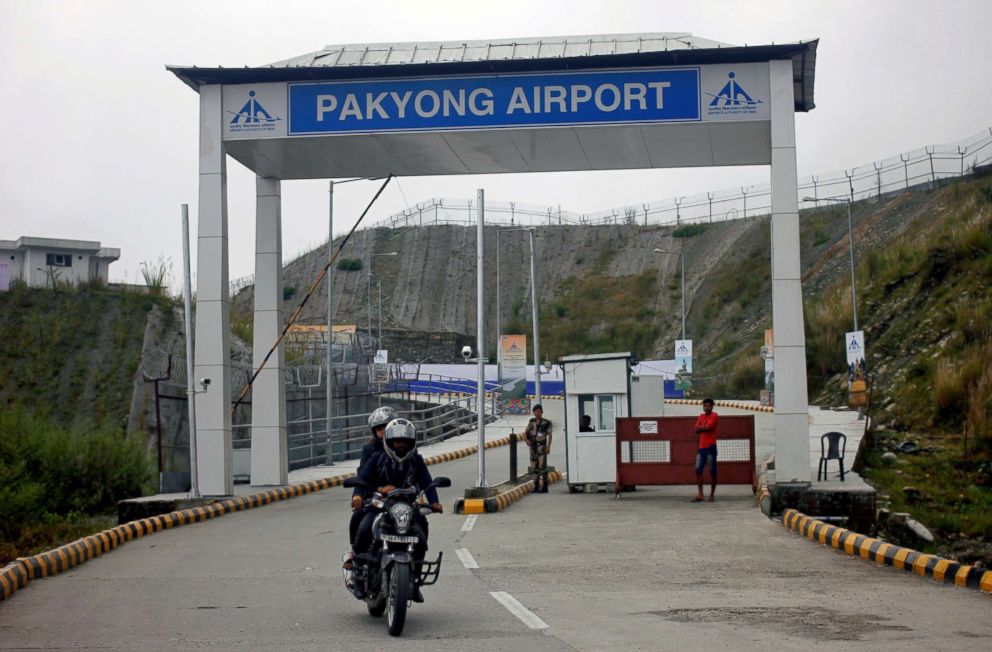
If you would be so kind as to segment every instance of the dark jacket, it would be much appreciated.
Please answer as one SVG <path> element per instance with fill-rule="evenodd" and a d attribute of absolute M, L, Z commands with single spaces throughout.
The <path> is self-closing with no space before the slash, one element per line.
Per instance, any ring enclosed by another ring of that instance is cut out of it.
<path fill-rule="evenodd" d="M 360 463 L 358 467 L 358 471 L 360 474 L 361 469 L 366 465 L 369 460 L 375 453 L 383 451 L 383 442 L 377 436 L 374 441 L 369 442 L 363 446 L 361 454 Z"/>
<path fill-rule="evenodd" d="M 402 464 L 398 464 L 388 456 L 385 452 L 380 450 L 372 455 L 366 464 L 361 467 L 357 476 L 365 483 L 366 487 L 355 487 L 353 494 L 368 497 L 379 487 L 387 485 L 393 485 L 400 488 L 407 488 L 415 485 L 420 490 L 432 483 L 432 477 L 423 458 L 419 453 L 415 453 L 411 459 Z M 429 503 L 433 504 L 441 502 L 435 488 L 431 488 L 425 493 Z"/>

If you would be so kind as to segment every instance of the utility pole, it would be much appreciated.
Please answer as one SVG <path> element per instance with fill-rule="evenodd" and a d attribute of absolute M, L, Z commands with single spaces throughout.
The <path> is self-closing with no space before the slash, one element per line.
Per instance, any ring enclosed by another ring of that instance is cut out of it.
<path fill-rule="evenodd" d="M 333 438 L 332 433 L 333 411 L 333 384 L 332 359 L 333 337 L 332 319 L 333 309 L 332 299 L 333 281 L 333 265 L 329 265 L 326 276 L 327 290 L 327 312 L 326 316 L 327 328 L 327 345 L 325 357 L 326 377 L 326 405 L 325 409 L 327 437 L 326 450 L 326 465 L 333 465 Z M 333 258 L 333 220 L 334 198 L 334 181 L 330 180 L 329 187 L 328 240 L 327 250 L 328 264 Z"/>

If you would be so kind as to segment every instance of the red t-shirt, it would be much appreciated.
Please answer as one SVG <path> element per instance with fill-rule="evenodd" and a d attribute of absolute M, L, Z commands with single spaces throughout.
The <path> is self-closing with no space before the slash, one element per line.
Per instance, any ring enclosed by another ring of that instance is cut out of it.
<path fill-rule="evenodd" d="M 716 444 L 717 440 L 716 434 L 719 418 L 716 412 L 710 412 L 708 415 L 705 413 L 700 414 L 696 422 L 696 428 L 707 428 L 706 432 L 699 433 L 699 449 L 707 448 Z"/>

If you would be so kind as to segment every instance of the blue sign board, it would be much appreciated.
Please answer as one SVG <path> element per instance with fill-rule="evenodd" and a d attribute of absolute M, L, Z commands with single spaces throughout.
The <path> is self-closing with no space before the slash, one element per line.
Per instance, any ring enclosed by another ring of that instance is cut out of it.
<path fill-rule="evenodd" d="M 589 72 L 426 79 L 393 79 L 289 84 L 289 135 L 545 126 L 639 123 L 701 120 L 699 68 Z"/>

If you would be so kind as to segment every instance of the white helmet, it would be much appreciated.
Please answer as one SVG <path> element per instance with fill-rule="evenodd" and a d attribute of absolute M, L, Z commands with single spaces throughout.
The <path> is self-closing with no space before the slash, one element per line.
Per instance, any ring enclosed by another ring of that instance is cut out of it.
<path fill-rule="evenodd" d="M 416 448 L 416 431 L 414 426 L 409 420 L 402 418 L 396 418 L 390 421 L 386 427 L 384 438 L 384 450 L 391 459 L 398 463 L 403 463 L 411 459 L 415 452 Z M 410 449 L 401 455 L 393 449 L 393 443 L 399 440 L 406 440 L 410 442 Z"/>
<path fill-rule="evenodd" d="M 374 434 L 376 428 L 387 424 L 398 417 L 398 415 L 392 406 L 382 406 L 373 411 L 368 418 L 368 425 Z"/>

